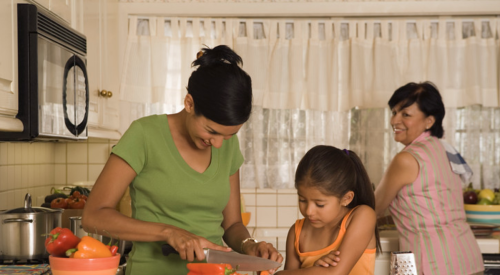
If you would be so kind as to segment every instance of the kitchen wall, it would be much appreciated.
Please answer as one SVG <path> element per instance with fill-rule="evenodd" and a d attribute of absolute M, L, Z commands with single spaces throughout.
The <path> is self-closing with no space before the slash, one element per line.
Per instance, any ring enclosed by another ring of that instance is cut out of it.
<path fill-rule="evenodd" d="M 31 193 L 33 205 L 39 206 L 45 196 L 49 194 L 52 187 L 61 187 L 82 181 L 95 181 L 103 167 L 106 161 L 112 146 L 116 141 L 92 138 L 86 141 L 72 142 L 0 142 L 0 209 L 10 209 L 24 206 L 25 193 Z"/>
<path fill-rule="evenodd" d="M 108 158 L 112 145 L 116 144 L 115 140 L 89 138 L 87 141 L 71 142 L 0 142 L 0 210 L 23 207 L 25 194 L 30 192 L 34 205 L 38 206 L 43 202 L 43 198 L 50 193 L 50 189 L 55 186 L 60 187 L 82 181 L 95 181 Z M 294 189 L 287 190 L 261 189 L 242 189 L 247 212 L 251 212 L 251 219 L 247 227 L 288 228 L 301 216 L 298 210 L 297 203 L 298 199 Z"/>

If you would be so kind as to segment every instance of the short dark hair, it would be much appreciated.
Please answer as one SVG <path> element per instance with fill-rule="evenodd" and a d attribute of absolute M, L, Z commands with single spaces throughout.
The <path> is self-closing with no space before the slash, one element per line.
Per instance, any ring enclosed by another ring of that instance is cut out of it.
<path fill-rule="evenodd" d="M 188 93 L 193 97 L 195 113 L 197 115 L 202 115 L 211 120 L 221 125 L 230 126 L 238 125 L 242 124 L 248 120 L 250 116 L 252 105 L 252 96 L 251 77 L 238 66 L 243 64 L 242 58 L 226 45 L 220 45 L 211 49 L 207 47 L 201 49 L 202 54 L 191 64 L 198 67 L 190 76 L 187 88 Z"/>
<path fill-rule="evenodd" d="M 408 107 L 417 102 L 418 109 L 423 112 L 426 116 L 432 116 L 436 119 L 433 125 L 428 131 L 430 131 L 431 135 L 441 139 L 444 134 L 444 130 L 442 124 L 443 119 L 445 115 L 445 108 L 440 94 L 436 86 L 431 82 L 427 81 L 419 83 L 411 82 L 397 89 L 393 94 L 388 103 L 389 107 L 392 109 L 398 104 L 402 103 L 401 109 Z"/>

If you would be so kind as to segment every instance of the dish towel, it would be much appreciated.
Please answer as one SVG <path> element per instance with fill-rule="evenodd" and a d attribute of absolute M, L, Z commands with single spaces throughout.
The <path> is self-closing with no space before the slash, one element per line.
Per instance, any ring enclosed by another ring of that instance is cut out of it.
<path fill-rule="evenodd" d="M 473 174 L 473 172 L 470 167 L 463 158 L 460 154 L 452 145 L 441 139 L 440 140 L 441 142 L 446 151 L 451 167 L 454 173 L 458 174 L 460 177 L 463 183 L 468 183 L 471 178 Z"/>

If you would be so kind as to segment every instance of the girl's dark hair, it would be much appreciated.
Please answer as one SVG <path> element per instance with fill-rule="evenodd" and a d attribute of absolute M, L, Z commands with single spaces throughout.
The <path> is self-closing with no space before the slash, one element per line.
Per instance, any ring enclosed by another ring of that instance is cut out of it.
<path fill-rule="evenodd" d="M 426 81 L 428 82 L 417 83 L 411 82 L 397 89 L 389 100 L 388 105 L 392 109 L 402 102 L 401 109 L 411 106 L 413 103 L 417 103 L 418 108 L 427 116 L 425 117 L 432 116 L 436 119 L 432 127 L 425 131 L 430 131 L 431 135 L 441 139 L 444 134 L 444 130 L 442 124 L 443 119 L 445 115 L 445 108 L 440 94 L 436 86 L 432 82 Z"/>
<path fill-rule="evenodd" d="M 354 197 L 352 201 L 346 207 L 351 209 L 359 205 L 366 205 L 375 210 L 375 199 L 373 187 L 368 175 L 360 159 L 353 151 L 347 150 L 341 150 L 333 146 L 319 145 L 309 150 L 300 161 L 296 170 L 295 179 L 295 189 L 302 185 L 318 188 L 324 194 L 330 196 L 334 196 L 340 199 L 349 191 L 353 191 Z M 378 251 L 381 251 L 380 240 L 377 226 L 375 230 Z"/>
<path fill-rule="evenodd" d="M 187 89 L 188 93 L 193 97 L 195 113 L 197 115 L 202 115 L 211 120 L 219 124 L 227 126 L 240 125 L 248 120 L 251 112 L 252 104 L 252 94 L 251 77 L 238 66 L 243 64 L 241 57 L 232 50 L 227 45 L 220 45 L 211 49 L 207 47 L 201 49 L 202 54 L 191 64 L 198 67 L 190 76 Z"/>

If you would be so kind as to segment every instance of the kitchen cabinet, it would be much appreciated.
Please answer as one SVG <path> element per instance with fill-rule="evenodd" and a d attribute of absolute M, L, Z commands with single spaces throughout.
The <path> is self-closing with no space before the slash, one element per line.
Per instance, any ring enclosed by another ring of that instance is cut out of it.
<path fill-rule="evenodd" d="M 118 29 L 118 0 L 89 0 L 84 2 L 84 33 L 87 38 L 87 71 L 89 78 L 89 136 L 97 136 L 93 133 L 102 133 L 103 131 L 118 134 L 117 130 L 119 126 L 119 108 L 118 91 L 119 83 L 118 60 L 118 41 L 117 37 Z M 100 135 L 96 137 L 107 137 Z M 113 138 L 113 134 L 111 134 L 110 138 Z"/>
<path fill-rule="evenodd" d="M 17 33 L 16 29 L 17 23 L 17 8 L 16 8 L 18 1 L 0 1 L 0 53 L 0 113 L 6 117 L 14 118 L 17 114 L 18 108 L 17 81 Z"/>
<path fill-rule="evenodd" d="M 78 31 L 82 32 L 83 13 L 82 6 L 83 0 L 2 0 L 0 3 L 0 66 L 0 130 L 19 132 L 23 130 L 23 125 L 20 120 L 15 118 L 18 113 L 18 70 L 17 15 L 17 4 L 35 4 L 38 9 L 42 9 L 54 15 Z"/>

